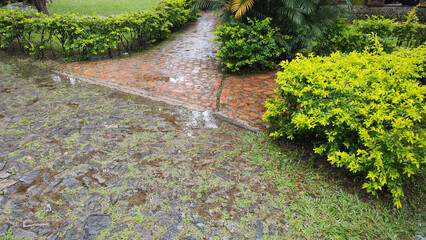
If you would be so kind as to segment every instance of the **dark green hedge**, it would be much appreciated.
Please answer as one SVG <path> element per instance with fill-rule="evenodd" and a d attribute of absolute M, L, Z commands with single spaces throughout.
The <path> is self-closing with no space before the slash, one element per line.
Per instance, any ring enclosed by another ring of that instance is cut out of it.
<path fill-rule="evenodd" d="M 218 59 L 221 61 L 223 71 L 228 72 L 244 72 L 268 69 L 277 67 L 277 63 L 284 52 L 286 51 L 284 47 L 284 41 L 290 37 L 281 35 L 278 28 L 271 26 L 271 18 L 267 18 L 261 21 L 248 19 L 248 23 L 227 23 L 218 27 L 215 32 L 216 38 L 213 40 L 220 42 L 221 46 L 217 54 Z"/>
<path fill-rule="evenodd" d="M 48 48 L 54 55 L 59 54 L 65 56 L 67 60 L 80 60 L 89 59 L 94 56 L 108 53 L 124 51 L 129 52 L 138 49 L 143 46 L 169 37 L 171 32 L 196 19 L 196 13 L 191 10 L 192 2 L 187 0 L 167 0 L 161 2 L 151 10 L 132 14 L 125 14 L 103 18 L 95 16 L 79 16 L 72 14 L 48 16 L 33 12 L 23 12 L 0 9 L 0 48 L 24 49 L 32 55 L 44 57 Z"/>
<path fill-rule="evenodd" d="M 362 51 L 372 45 L 371 39 L 372 33 L 376 34 L 384 48 L 384 51 L 389 53 L 397 50 L 402 47 L 407 48 L 414 48 L 426 43 L 426 25 L 420 23 L 415 13 L 416 7 L 408 14 L 406 22 L 399 22 L 379 16 L 375 16 L 369 17 L 365 20 L 354 20 L 353 24 L 349 24 L 343 19 L 339 21 L 329 24 L 324 31 L 324 34 L 320 38 L 316 40 L 316 45 L 314 52 L 319 55 L 328 55 L 336 51 L 348 53 L 354 51 Z"/>

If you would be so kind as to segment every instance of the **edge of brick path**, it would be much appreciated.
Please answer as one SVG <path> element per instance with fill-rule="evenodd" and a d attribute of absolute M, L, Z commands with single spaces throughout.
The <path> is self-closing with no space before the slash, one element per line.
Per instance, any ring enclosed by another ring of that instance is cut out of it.
<path fill-rule="evenodd" d="M 219 111 L 213 111 L 213 115 L 216 117 L 231 123 L 238 126 L 254 132 L 261 132 L 265 130 L 261 129 L 252 126 L 249 122 L 236 118 L 231 117 L 227 115 L 223 112 Z"/>
<path fill-rule="evenodd" d="M 64 76 L 73 78 L 92 84 L 103 86 L 121 91 L 127 93 L 147 98 L 151 100 L 163 102 L 175 106 L 182 106 L 187 108 L 191 110 L 200 111 L 204 111 L 209 110 L 205 107 L 201 106 L 174 99 L 169 97 L 156 95 L 148 91 L 142 89 L 138 89 L 128 86 L 121 85 L 108 80 L 103 80 L 95 78 L 90 78 L 84 77 L 80 75 L 68 72 L 58 69 L 54 69 L 53 72 Z"/>
<path fill-rule="evenodd" d="M 118 84 L 113 82 L 109 80 L 103 80 L 95 78 L 90 78 L 84 77 L 80 75 L 56 68 L 52 71 L 57 74 L 62 75 L 66 77 L 78 79 L 78 80 L 92 84 L 106 87 L 134 95 L 139 96 L 155 101 L 163 102 L 167 104 L 175 106 L 179 106 L 187 108 L 191 110 L 200 111 L 204 111 L 208 110 L 212 112 L 214 116 L 221 119 L 251 131 L 256 132 L 260 132 L 265 130 L 254 127 L 248 122 L 241 119 L 231 117 L 227 115 L 219 110 L 206 108 L 206 107 L 178 100 L 168 97 L 164 96 L 160 96 L 151 92 L 142 89 L 138 89 L 128 86 Z"/>

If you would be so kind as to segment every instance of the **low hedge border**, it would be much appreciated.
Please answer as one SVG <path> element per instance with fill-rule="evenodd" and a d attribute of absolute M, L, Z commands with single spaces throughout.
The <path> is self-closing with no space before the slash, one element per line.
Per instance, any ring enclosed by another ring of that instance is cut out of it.
<path fill-rule="evenodd" d="M 129 14 L 124 14 L 102 18 L 95 16 L 79 16 L 75 14 L 71 14 L 48 16 L 34 12 L 21 12 L 12 10 L 0 9 L 0 48 L 19 49 L 25 49 L 29 54 L 43 58 L 46 54 L 46 49 L 50 49 L 53 55 L 60 54 L 65 56 L 67 61 L 86 60 L 94 56 L 108 53 L 111 58 L 113 50 L 120 54 L 122 51 L 129 52 L 137 50 L 146 45 L 169 37 L 171 32 L 176 30 L 196 19 L 196 12 L 191 10 L 192 0 L 165 0 L 156 5 L 152 10 Z"/>

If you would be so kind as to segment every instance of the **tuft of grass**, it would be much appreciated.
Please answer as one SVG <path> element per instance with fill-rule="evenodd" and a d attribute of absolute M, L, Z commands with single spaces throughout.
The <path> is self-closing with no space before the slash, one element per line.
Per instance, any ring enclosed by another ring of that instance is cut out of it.
<path fill-rule="evenodd" d="M 11 240 L 16 238 L 14 237 L 13 236 L 13 229 L 11 226 L 6 232 L 6 234 L 2 236 L 0 236 L 0 240 Z"/>
<path fill-rule="evenodd" d="M 83 0 L 56 0 L 48 5 L 49 12 L 52 14 L 56 14 L 75 13 L 83 15 L 93 15 L 95 14 L 103 16 L 108 16 L 121 14 L 126 13 L 131 13 L 138 12 L 151 9 L 150 8 L 159 2 L 159 0 L 126 0 L 122 1 L 112 0 L 89 0 L 91 1 Z"/>
<path fill-rule="evenodd" d="M 414 211 L 406 207 L 399 210 L 395 209 L 388 203 L 384 202 L 379 199 L 362 201 L 356 194 L 347 193 L 338 186 L 327 183 L 327 177 L 315 170 L 297 162 L 294 151 L 285 152 L 269 139 L 266 134 L 242 133 L 241 138 L 242 156 L 248 159 L 254 164 L 265 168 L 264 176 L 276 185 L 284 195 L 280 197 L 280 202 L 288 202 L 280 207 L 284 214 L 284 220 L 290 227 L 283 237 L 287 239 L 296 239 L 300 238 L 313 239 L 413 239 L 417 233 L 423 233 L 425 229 L 421 226 L 425 215 L 421 212 Z"/>

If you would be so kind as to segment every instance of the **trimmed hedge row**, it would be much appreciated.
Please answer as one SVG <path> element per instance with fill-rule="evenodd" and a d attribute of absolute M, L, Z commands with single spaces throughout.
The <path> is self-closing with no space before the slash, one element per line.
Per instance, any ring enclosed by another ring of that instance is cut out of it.
<path fill-rule="evenodd" d="M 330 162 L 339 167 L 345 167 L 352 172 L 365 173 L 366 181 L 363 187 L 373 194 L 385 189 L 389 190 L 393 197 L 395 206 L 399 208 L 403 197 L 403 179 L 407 177 L 415 177 L 418 172 L 426 170 L 426 86 L 424 85 L 426 77 L 426 46 L 421 46 L 414 49 L 402 49 L 389 54 L 384 52 L 376 37 L 371 52 L 352 52 L 348 54 L 336 53 L 326 57 L 298 56 L 294 61 L 282 63 L 283 71 L 279 72 L 277 81 L 281 87 L 276 90 L 280 97 L 268 100 L 266 105 L 267 109 L 264 119 L 269 123 L 270 135 L 275 138 L 311 138 L 315 143 L 315 153 L 327 155 Z"/>
<path fill-rule="evenodd" d="M 152 10 L 131 14 L 124 14 L 103 18 L 96 16 L 79 16 L 72 14 L 48 16 L 33 12 L 23 12 L 0 9 L 0 48 L 20 47 L 27 50 L 32 55 L 44 57 L 47 48 L 51 49 L 53 54 L 60 49 L 59 53 L 65 56 L 67 60 L 83 60 L 108 52 L 111 57 L 112 51 L 124 51 L 129 52 L 137 49 L 147 44 L 167 38 L 171 32 L 196 19 L 196 12 L 191 10 L 192 0 L 165 0 L 156 5 Z"/>
<path fill-rule="evenodd" d="M 314 50 L 315 53 L 321 55 L 328 55 L 336 51 L 348 53 L 354 51 L 361 51 L 367 48 L 372 44 L 370 40 L 372 33 L 376 34 L 383 45 L 385 52 L 389 53 L 397 50 L 401 47 L 408 48 L 414 48 L 426 43 L 426 25 L 420 23 L 415 13 L 417 8 L 413 8 L 413 10 L 409 13 L 405 22 L 397 22 L 391 19 L 386 19 L 381 16 L 375 16 L 369 17 L 365 20 L 354 20 L 352 24 L 347 24 L 344 19 L 330 24 L 325 29 L 322 37 L 316 40 L 316 46 Z"/>

